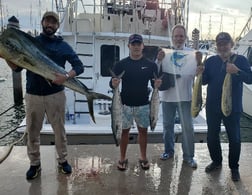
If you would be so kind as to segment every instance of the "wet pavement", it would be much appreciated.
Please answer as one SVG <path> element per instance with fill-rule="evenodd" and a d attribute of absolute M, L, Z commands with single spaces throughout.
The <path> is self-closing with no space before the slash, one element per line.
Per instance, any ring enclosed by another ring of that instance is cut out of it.
<path fill-rule="evenodd" d="M 198 163 L 198 168 L 194 170 L 183 163 L 180 143 L 176 143 L 175 148 L 175 157 L 166 161 L 160 161 L 159 156 L 163 151 L 163 144 L 148 144 L 148 158 L 151 164 L 150 170 L 146 171 L 141 170 L 138 164 L 139 152 L 139 148 L 137 144 L 130 144 L 127 153 L 129 164 L 128 170 L 124 172 L 118 171 L 116 166 L 118 161 L 119 153 L 119 148 L 114 145 L 74 145 L 68 146 L 68 160 L 73 168 L 73 173 L 67 176 L 57 172 L 57 167 L 56 154 L 54 146 L 41 146 L 42 166 L 41 176 L 31 181 L 25 180 L 25 173 L 29 166 L 29 162 L 26 153 L 26 146 L 15 146 L 9 157 L 0 165 L 0 195 L 7 195 L 90 195 L 167 195 L 184 195 L 188 194 L 192 195 L 196 195 L 200 194 L 205 195 L 247 195 L 252 194 L 252 143 L 242 143 L 242 149 L 240 161 L 240 167 L 241 181 L 237 182 L 233 182 L 230 177 L 230 171 L 227 164 L 228 148 L 228 143 L 222 143 L 223 153 L 223 164 L 222 169 L 210 174 L 205 173 L 204 169 L 210 161 L 206 143 L 195 143 L 195 158 Z M 7 146 L 0 146 L 0 159 L 8 148 Z"/>

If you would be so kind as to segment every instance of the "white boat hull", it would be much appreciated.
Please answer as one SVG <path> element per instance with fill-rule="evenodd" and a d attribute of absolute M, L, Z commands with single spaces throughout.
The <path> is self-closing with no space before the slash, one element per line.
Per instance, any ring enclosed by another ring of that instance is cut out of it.
<path fill-rule="evenodd" d="M 247 116 L 251 118 L 252 118 L 252 85 L 243 84 L 243 99 L 242 97 L 243 105 L 243 111 L 245 114 Z"/>

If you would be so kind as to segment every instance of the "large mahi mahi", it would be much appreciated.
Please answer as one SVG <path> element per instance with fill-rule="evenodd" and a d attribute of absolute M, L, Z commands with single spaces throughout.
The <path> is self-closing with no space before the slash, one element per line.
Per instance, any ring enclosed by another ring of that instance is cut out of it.
<path fill-rule="evenodd" d="M 222 88 L 222 92 L 221 107 L 222 112 L 226 117 L 230 115 L 232 111 L 232 77 L 230 73 L 226 73 Z"/>
<path fill-rule="evenodd" d="M 203 102 L 202 99 L 202 73 L 199 73 L 196 78 L 193 88 L 193 92 L 191 106 L 191 113 L 193 118 L 194 116 L 194 118 L 198 116 L 199 112 L 201 111 L 202 103 Z"/>
<path fill-rule="evenodd" d="M 17 29 L 12 28 L 8 28 L 1 34 L 0 39 L 0 56 L 16 65 L 26 69 L 39 75 L 43 77 L 48 80 L 54 80 L 56 73 L 66 74 L 67 73 L 65 69 L 59 66 L 52 60 L 46 55 L 46 51 L 43 50 L 38 42 L 35 38 L 24 32 Z M 92 92 L 81 82 L 75 78 L 70 78 L 63 83 L 63 85 L 69 88 L 86 96 L 88 104 L 89 112 L 93 121 L 95 122 L 93 107 L 93 99 L 104 99 L 111 100 L 111 97 L 105 95 L 100 93 Z"/>
<path fill-rule="evenodd" d="M 226 117 L 230 115 L 232 111 L 232 75 L 230 73 L 226 73 L 223 84 L 222 89 L 221 106 L 222 113 L 226 116 Z M 234 63 L 237 57 L 237 55 L 235 54 L 232 59 L 227 62 L 231 63 Z"/>

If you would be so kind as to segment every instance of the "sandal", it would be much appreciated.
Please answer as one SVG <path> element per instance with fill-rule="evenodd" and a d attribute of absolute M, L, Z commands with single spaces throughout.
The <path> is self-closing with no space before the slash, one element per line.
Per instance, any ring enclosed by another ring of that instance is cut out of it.
<path fill-rule="evenodd" d="M 150 168 L 150 164 L 149 164 L 148 160 L 139 160 L 139 163 L 142 169 L 144 170 L 148 170 Z"/>
<path fill-rule="evenodd" d="M 126 160 L 120 161 L 119 159 L 117 167 L 119 169 L 117 170 L 124 171 L 127 169 L 128 165 L 128 159 L 124 159 Z"/>

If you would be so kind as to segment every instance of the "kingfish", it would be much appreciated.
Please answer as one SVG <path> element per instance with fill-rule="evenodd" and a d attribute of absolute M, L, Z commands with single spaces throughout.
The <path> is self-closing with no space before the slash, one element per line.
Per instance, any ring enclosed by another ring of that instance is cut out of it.
<path fill-rule="evenodd" d="M 221 105 L 221 109 L 223 113 L 226 117 L 230 115 L 232 111 L 232 77 L 230 73 L 226 73 L 222 88 L 222 94 Z"/>
<path fill-rule="evenodd" d="M 160 101 L 158 88 L 154 87 L 154 88 L 152 92 L 150 103 L 150 125 L 151 131 L 154 131 L 158 120 L 159 112 Z M 157 78 L 155 74 L 154 76 L 156 78 Z"/>
<path fill-rule="evenodd" d="M 113 93 L 111 109 L 111 126 L 113 134 L 114 140 L 115 140 L 116 146 L 119 146 L 121 138 L 122 130 L 122 105 L 120 93 L 119 86 L 118 86 L 114 88 L 113 89 Z M 116 78 L 121 79 L 125 72 L 124 70 L 120 75 L 116 75 L 110 70 L 112 77 Z"/>
<path fill-rule="evenodd" d="M 0 39 L 0 56 L 18 66 L 28 70 L 39 75 L 43 77 L 47 80 L 55 80 L 55 73 L 67 74 L 66 70 L 58 65 L 46 55 L 46 51 L 42 49 L 39 42 L 35 38 L 24 32 L 20 30 L 13 28 L 8 28 L 1 34 Z M 103 94 L 90 91 L 85 85 L 76 78 L 68 78 L 63 84 L 64 86 L 69 88 L 86 96 L 88 104 L 89 113 L 93 121 L 95 122 L 93 107 L 93 99 L 102 99 L 111 100 L 111 97 Z"/>

